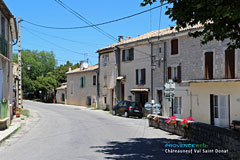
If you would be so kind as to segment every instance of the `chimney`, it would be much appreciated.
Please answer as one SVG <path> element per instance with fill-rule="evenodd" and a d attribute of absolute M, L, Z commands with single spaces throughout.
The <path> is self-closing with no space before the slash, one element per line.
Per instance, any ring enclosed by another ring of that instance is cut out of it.
<path fill-rule="evenodd" d="M 70 73 L 71 69 L 71 66 L 68 66 L 68 70 Z"/>
<path fill-rule="evenodd" d="M 119 42 L 123 41 L 123 36 L 118 36 L 118 42 Z"/>
<path fill-rule="evenodd" d="M 83 61 L 80 61 L 80 70 L 83 70 Z"/>
<path fill-rule="evenodd" d="M 128 39 L 132 39 L 131 38 L 130 36 L 126 36 L 127 41 Z"/>

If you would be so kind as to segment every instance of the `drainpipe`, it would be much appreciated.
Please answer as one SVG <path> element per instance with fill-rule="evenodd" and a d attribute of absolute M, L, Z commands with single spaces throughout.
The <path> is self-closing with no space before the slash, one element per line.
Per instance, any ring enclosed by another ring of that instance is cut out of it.
<path fill-rule="evenodd" d="M 96 108 L 99 108 L 99 79 L 100 65 L 100 52 L 98 55 L 98 68 L 96 78 L 96 82 L 97 80 L 96 85 L 97 85 L 96 88 L 97 88 L 96 91 Z"/>
<path fill-rule="evenodd" d="M 153 93 L 153 44 L 151 43 L 150 42 L 151 46 L 151 98 L 152 102 L 151 100 L 152 104 L 154 102 Z"/>

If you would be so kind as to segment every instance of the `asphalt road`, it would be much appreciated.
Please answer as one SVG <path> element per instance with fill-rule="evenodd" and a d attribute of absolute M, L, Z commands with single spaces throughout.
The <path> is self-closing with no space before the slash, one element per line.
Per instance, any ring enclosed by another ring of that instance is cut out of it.
<path fill-rule="evenodd" d="M 219 159 L 216 155 L 210 154 L 174 154 L 165 152 L 166 144 L 190 143 L 180 137 L 161 130 L 148 127 L 148 122 L 146 119 L 128 118 L 117 116 L 113 116 L 106 112 L 99 110 L 92 110 L 84 107 L 55 104 L 46 104 L 28 101 L 24 101 L 24 107 L 30 110 L 31 116 L 25 123 L 25 125 L 14 135 L 4 143 L 0 145 L 0 160 L 84 160 L 100 160 L 104 159 L 127 160 L 135 160 L 149 159 L 153 160 L 166 159 L 172 160 L 189 159 Z"/>

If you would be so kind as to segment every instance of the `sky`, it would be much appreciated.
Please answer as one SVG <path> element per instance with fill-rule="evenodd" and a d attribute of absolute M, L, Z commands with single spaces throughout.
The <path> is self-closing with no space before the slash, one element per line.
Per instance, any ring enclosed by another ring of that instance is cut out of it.
<path fill-rule="evenodd" d="M 99 49 L 115 43 L 115 41 L 92 28 L 87 28 L 68 30 L 57 30 L 42 28 L 29 24 L 22 20 L 21 25 L 21 39 L 22 49 L 36 50 L 41 51 L 53 51 L 59 65 L 64 64 L 68 61 L 74 64 L 84 60 L 89 59 L 89 65 L 93 65 L 98 63 L 98 54 L 95 52 Z M 76 17 L 65 9 L 54 0 L 4 0 L 4 1 L 14 16 L 19 17 L 24 20 L 34 23 L 47 26 L 58 27 L 69 27 L 84 26 L 88 25 Z M 95 24 L 101 23 L 131 15 L 160 5 L 159 1 L 151 6 L 141 7 L 140 4 L 143 0 L 100 0 L 90 1 L 70 0 L 72 1 L 62 0 L 62 2 L 66 4 L 85 18 Z M 113 23 L 100 26 L 98 27 L 100 28 L 117 39 L 119 35 L 133 37 L 144 34 L 151 31 L 159 29 L 159 19 L 161 19 L 160 24 L 160 29 L 175 25 L 165 14 L 166 7 L 164 6 L 160 15 L 160 8 L 151 11 L 134 17 Z M 14 46 L 14 52 L 17 53 L 17 46 Z"/>

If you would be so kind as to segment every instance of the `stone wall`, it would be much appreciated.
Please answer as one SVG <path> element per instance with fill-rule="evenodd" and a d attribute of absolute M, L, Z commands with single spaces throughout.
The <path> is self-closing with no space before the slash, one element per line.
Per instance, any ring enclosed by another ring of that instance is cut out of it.
<path fill-rule="evenodd" d="M 206 144 L 210 147 L 214 149 L 228 149 L 228 154 L 224 154 L 224 155 L 233 160 L 240 159 L 240 132 L 214 126 L 203 123 L 197 122 L 189 122 L 189 127 L 187 128 L 182 128 L 180 124 L 181 119 L 177 119 L 177 126 L 175 127 L 171 126 L 165 122 L 169 118 L 160 116 L 159 121 L 160 122 L 157 122 L 153 120 L 149 120 L 149 126 L 162 129 L 163 130 L 182 136 L 190 139 L 198 143 L 204 143 Z"/>

